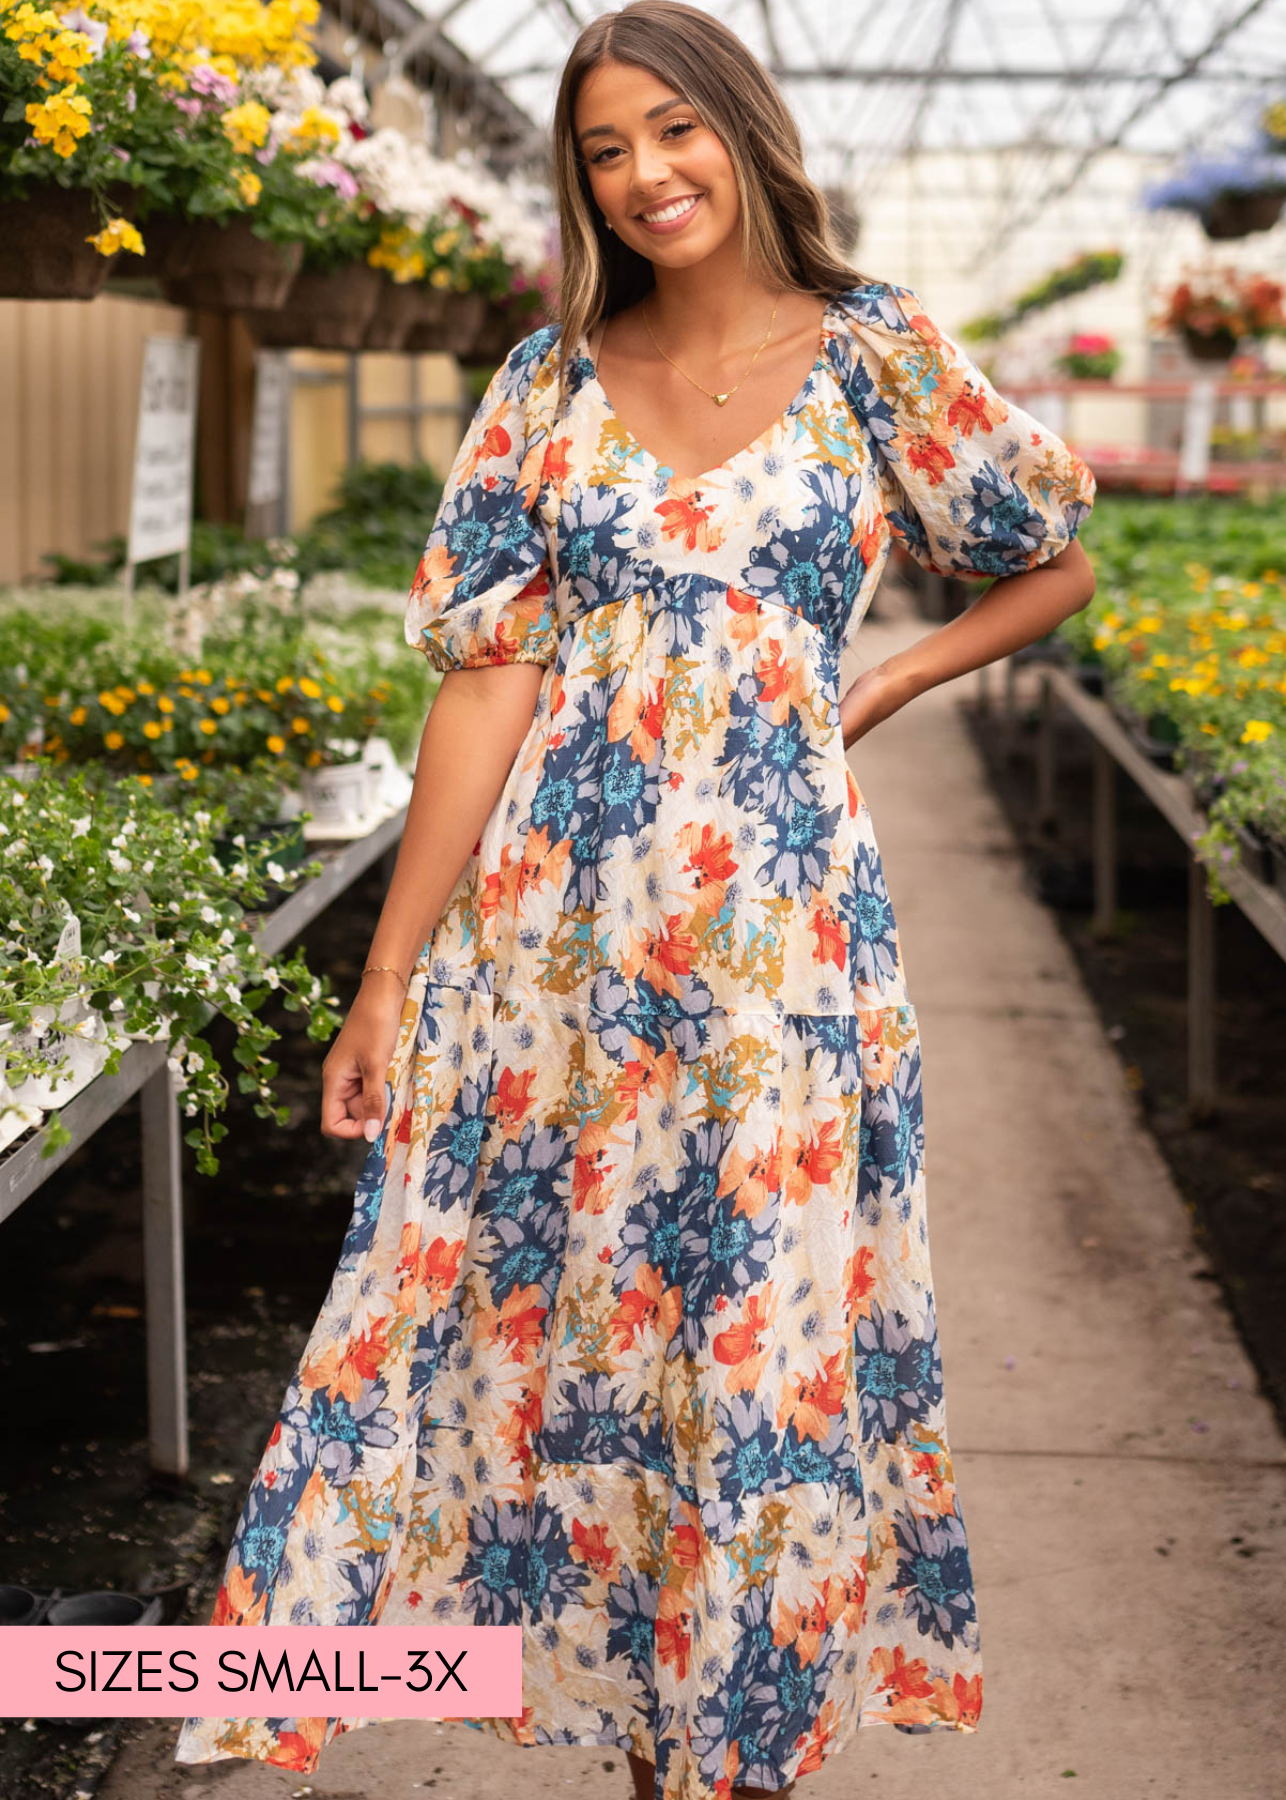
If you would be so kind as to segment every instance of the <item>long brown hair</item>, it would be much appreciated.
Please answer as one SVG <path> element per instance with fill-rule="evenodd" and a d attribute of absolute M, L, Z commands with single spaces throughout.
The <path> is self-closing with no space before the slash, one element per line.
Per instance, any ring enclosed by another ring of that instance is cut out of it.
<path fill-rule="evenodd" d="M 805 172 L 798 128 L 774 81 L 739 37 L 718 19 L 681 0 L 631 0 L 623 9 L 594 18 L 576 38 L 561 76 L 552 125 L 552 159 L 561 231 L 559 411 L 564 401 L 569 351 L 600 320 L 635 302 L 654 287 L 653 264 L 608 230 L 591 194 L 586 164 L 575 141 L 574 110 L 581 83 L 590 71 L 609 60 L 645 68 L 687 100 L 722 141 L 732 163 L 740 197 L 741 248 L 744 265 L 772 284 L 829 298 L 868 279 L 845 262 L 835 241 L 826 198 Z"/>

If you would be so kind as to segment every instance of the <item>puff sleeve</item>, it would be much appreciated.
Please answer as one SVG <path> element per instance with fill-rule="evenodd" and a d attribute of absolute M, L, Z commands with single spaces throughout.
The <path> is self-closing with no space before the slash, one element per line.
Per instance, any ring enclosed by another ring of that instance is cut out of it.
<path fill-rule="evenodd" d="M 963 349 L 928 319 L 914 291 L 882 283 L 851 291 L 846 299 L 852 338 L 853 376 L 863 418 L 878 458 L 887 521 L 892 534 L 922 566 L 936 573 L 985 578 L 1008 576 L 1034 568 L 1068 546 L 1091 509 L 1096 487 L 1090 468 L 1059 437 L 997 391 Z"/>
<path fill-rule="evenodd" d="M 545 530 L 536 506 L 544 483 L 548 406 L 557 378 L 553 349 L 560 327 L 551 324 L 532 333 L 512 349 L 493 375 L 447 476 L 440 504 L 412 584 L 405 616 L 405 636 L 439 671 L 515 662 L 553 663 L 557 652 L 558 630 Z"/>

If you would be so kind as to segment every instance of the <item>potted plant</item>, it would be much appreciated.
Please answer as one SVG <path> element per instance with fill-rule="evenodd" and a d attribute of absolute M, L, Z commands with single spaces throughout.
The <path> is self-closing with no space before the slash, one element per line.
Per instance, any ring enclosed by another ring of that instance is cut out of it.
<path fill-rule="evenodd" d="M 1280 150 L 1251 143 L 1219 157 L 1195 155 L 1176 174 L 1146 190 L 1143 203 L 1150 210 L 1172 209 L 1189 212 L 1199 219 L 1208 238 L 1219 241 L 1239 238 L 1274 226 L 1286 197 L 1286 157 Z"/>
<path fill-rule="evenodd" d="M 0 824 L 12 851 L 0 865 L 0 1006 L 16 1037 L 38 1025 L 52 1006 L 58 1020 L 70 1000 L 105 1020 L 106 1069 L 114 1069 L 131 1035 L 167 1043 L 170 1065 L 201 1172 L 217 1171 L 215 1145 L 226 1129 L 217 1121 L 230 1085 L 202 1032 L 211 1014 L 221 1012 L 234 1026 L 238 1086 L 254 1098 L 258 1116 L 288 1122 L 271 1086 L 276 1070 L 268 1052 L 277 1034 L 257 1016 L 270 990 L 281 992 L 288 1007 L 307 1010 L 309 1036 L 324 1042 L 339 1024 L 325 982 L 312 974 L 301 951 L 290 958 L 266 954 L 257 944 L 245 911 L 246 898 L 262 899 L 262 883 L 248 861 L 223 869 L 212 845 L 224 821 L 218 809 L 185 814 L 157 802 L 138 781 L 97 783 L 87 771 L 45 768 L 31 785 L 0 784 Z M 6 1078 L 56 1073 L 69 1031 L 51 1031 L 15 1070 L 10 1049 Z M 80 921 L 81 944 L 69 950 L 63 936 L 69 913 Z M 50 1122 L 49 1147 L 67 1141 L 56 1115 Z"/>
<path fill-rule="evenodd" d="M 1286 288 L 1267 277 L 1243 273 L 1235 268 L 1217 267 L 1201 271 L 1179 282 L 1167 297 L 1158 321 L 1162 328 L 1180 333 L 1193 360 L 1205 362 L 1227 362 L 1235 353 L 1242 338 L 1259 338 L 1286 331 L 1286 313 L 1283 309 Z"/>
<path fill-rule="evenodd" d="M 127 42 L 109 38 L 107 26 L 88 17 L 82 9 L 63 16 L 12 0 L 0 0 L 0 89 L 7 99 L 0 125 L 0 297 L 88 300 L 100 291 L 118 254 L 141 252 L 141 240 L 130 219 L 129 194 L 122 191 L 122 172 L 129 155 L 119 147 L 118 132 L 124 107 L 121 97 L 133 54 Z"/>
<path fill-rule="evenodd" d="M 1121 353 L 1110 336 L 1102 334 L 1077 333 L 1072 335 L 1067 348 L 1056 358 L 1056 366 L 1072 380 L 1109 381 L 1120 368 Z"/>

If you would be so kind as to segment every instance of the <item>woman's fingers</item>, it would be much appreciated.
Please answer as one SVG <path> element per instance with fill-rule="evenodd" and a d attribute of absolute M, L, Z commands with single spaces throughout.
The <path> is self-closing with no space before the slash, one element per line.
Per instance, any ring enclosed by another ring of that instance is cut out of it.
<path fill-rule="evenodd" d="M 321 1132 L 325 1135 L 341 1138 L 355 1138 L 362 1135 L 365 1114 L 362 1070 L 356 1060 L 350 1059 L 333 1066 L 324 1065 L 321 1116 Z"/>

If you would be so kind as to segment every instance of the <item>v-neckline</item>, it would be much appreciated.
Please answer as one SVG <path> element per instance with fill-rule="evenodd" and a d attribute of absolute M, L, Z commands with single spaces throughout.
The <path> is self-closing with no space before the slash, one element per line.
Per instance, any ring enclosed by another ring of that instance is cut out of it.
<path fill-rule="evenodd" d="M 823 313 L 817 354 L 800 388 L 782 412 L 752 440 L 718 464 L 694 474 L 677 474 L 668 463 L 662 462 L 643 444 L 620 416 L 600 381 L 596 362 L 590 351 L 588 329 L 581 334 L 578 349 L 590 371 L 589 384 L 593 386 L 602 404 L 615 423 L 620 434 L 657 474 L 665 473 L 667 488 L 682 483 L 699 483 L 724 473 L 743 458 L 763 448 L 771 438 L 801 410 L 809 397 L 817 375 L 827 367 L 827 340 L 831 333 L 831 315 L 835 302 L 832 298 Z"/>

